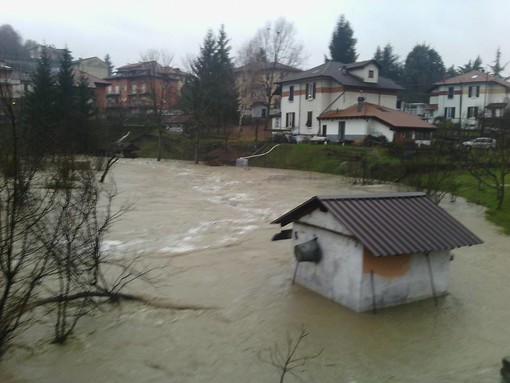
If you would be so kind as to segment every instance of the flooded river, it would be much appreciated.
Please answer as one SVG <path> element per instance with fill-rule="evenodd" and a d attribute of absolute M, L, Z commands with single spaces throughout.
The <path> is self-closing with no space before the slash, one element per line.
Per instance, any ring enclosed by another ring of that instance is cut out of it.
<path fill-rule="evenodd" d="M 133 209 L 122 217 L 108 237 L 107 246 L 114 257 L 127 259 L 141 254 L 146 267 L 155 268 L 151 283 L 137 282 L 127 290 L 158 299 L 161 307 L 132 303 L 110 306 L 79 322 L 74 336 L 64 347 L 47 344 L 52 334 L 52 326 L 44 320 L 24 335 L 7 355 L 0 367 L 13 383 L 166 382 L 279 382 L 279 373 L 268 361 L 271 347 L 286 350 L 287 334 L 296 339 L 302 327 L 309 332 L 298 350 L 298 356 L 322 354 L 296 370 L 299 379 L 289 375 L 287 381 L 351 383 L 378 382 L 498 382 L 501 358 L 510 353 L 510 238 L 500 235 L 495 227 L 485 221 L 483 209 L 460 200 L 442 206 L 486 242 L 482 245 L 457 249 L 450 269 L 449 294 L 441 298 L 438 307 L 430 300 L 371 313 L 356 313 L 291 283 L 291 249 L 289 241 L 270 242 L 271 236 L 280 229 L 269 222 L 314 195 L 357 193 L 397 190 L 386 185 L 363 187 L 351 185 L 345 178 L 314 173 L 269 169 L 203 166 L 185 162 L 136 159 L 118 161 L 113 170 L 121 201 L 134 203 Z M 170 309 L 164 302 L 192 306 L 185 310 Z"/>

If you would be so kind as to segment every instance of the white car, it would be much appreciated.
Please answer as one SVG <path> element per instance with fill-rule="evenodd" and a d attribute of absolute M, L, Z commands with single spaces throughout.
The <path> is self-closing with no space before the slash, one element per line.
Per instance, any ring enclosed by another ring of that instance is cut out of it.
<path fill-rule="evenodd" d="M 492 138 L 484 137 L 480 137 L 469 141 L 463 142 L 464 147 L 469 149 L 473 148 L 492 149 L 496 147 L 496 140 Z"/>

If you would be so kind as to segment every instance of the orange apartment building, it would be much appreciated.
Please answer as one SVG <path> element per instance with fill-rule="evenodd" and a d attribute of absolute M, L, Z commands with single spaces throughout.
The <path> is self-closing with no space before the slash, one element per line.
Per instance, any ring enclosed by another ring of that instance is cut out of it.
<path fill-rule="evenodd" d="M 174 109 L 179 99 L 181 87 L 183 83 L 185 75 L 180 69 L 161 65 L 154 61 L 150 61 L 133 64 L 129 64 L 118 68 L 115 74 L 104 79 L 110 83 L 106 90 L 106 114 L 113 114 L 122 113 L 128 115 L 141 115 L 151 113 L 154 109 L 154 107 L 164 113 L 169 112 Z"/>

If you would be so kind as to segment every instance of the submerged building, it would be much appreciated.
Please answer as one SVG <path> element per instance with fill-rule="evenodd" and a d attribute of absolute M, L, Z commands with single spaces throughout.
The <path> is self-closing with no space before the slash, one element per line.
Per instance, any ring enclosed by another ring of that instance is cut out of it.
<path fill-rule="evenodd" d="M 294 281 L 299 284 L 332 300 L 359 312 L 397 305 L 441 295 L 447 293 L 449 264 L 452 258 L 449 250 L 460 247 L 481 244 L 481 240 L 441 208 L 435 204 L 423 193 L 394 193 L 360 196 L 315 196 L 272 222 L 283 226 L 293 223 L 292 229 L 278 234 L 273 239 L 291 238 L 294 251 Z"/>

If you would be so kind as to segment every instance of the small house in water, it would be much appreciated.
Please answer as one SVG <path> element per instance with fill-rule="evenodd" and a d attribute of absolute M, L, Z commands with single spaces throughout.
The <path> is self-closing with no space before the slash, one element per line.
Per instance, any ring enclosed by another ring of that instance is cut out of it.
<path fill-rule="evenodd" d="M 315 196 L 272 222 L 284 226 L 293 223 L 293 228 L 277 234 L 273 239 L 291 238 L 294 251 L 294 278 L 295 282 L 332 300 L 359 312 L 397 305 L 441 295 L 447 292 L 449 263 L 451 259 L 450 249 L 479 244 L 481 240 L 441 208 L 435 204 L 423 193 L 393 193 L 361 196 Z"/>

